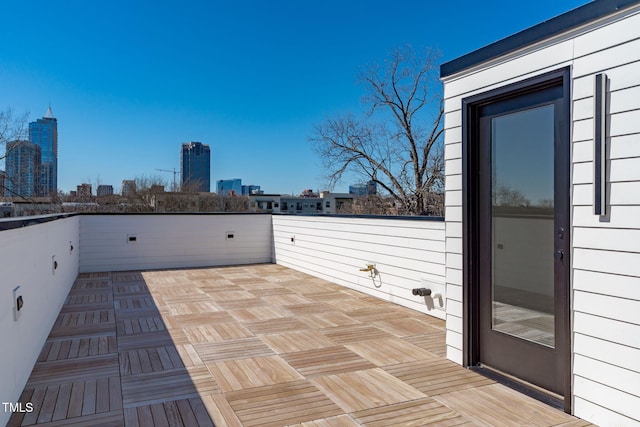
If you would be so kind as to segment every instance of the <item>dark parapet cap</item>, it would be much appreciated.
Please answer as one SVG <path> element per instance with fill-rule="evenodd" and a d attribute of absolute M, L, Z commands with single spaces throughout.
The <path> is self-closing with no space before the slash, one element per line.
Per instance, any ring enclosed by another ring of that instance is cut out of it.
<path fill-rule="evenodd" d="M 440 77 L 445 78 L 470 67 L 517 50 L 524 47 L 573 29 L 582 25 L 606 16 L 633 5 L 640 4 L 640 0 L 595 0 L 589 3 L 517 33 L 443 64 L 440 69 Z"/>

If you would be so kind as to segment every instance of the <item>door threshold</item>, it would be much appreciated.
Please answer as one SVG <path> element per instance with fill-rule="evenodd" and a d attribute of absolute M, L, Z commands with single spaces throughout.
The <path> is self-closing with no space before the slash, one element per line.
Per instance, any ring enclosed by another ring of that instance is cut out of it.
<path fill-rule="evenodd" d="M 517 378 L 493 368 L 484 365 L 468 366 L 469 369 L 495 381 L 519 392 L 550 406 L 565 412 L 564 397 L 535 385 Z"/>

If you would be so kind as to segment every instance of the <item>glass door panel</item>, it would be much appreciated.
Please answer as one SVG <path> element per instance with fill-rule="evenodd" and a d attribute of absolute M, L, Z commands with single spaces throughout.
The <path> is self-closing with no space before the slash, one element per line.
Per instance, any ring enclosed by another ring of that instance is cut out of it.
<path fill-rule="evenodd" d="M 491 118 L 491 259 L 492 263 L 491 292 L 491 322 L 493 330 L 552 347 L 554 346 L 554 116 L 554 105 L 551 104 L 498 116 Z"/>

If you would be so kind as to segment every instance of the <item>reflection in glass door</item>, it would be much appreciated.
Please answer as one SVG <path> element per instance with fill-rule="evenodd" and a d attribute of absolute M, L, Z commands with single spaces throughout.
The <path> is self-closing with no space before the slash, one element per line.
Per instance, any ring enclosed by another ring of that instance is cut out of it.
<path fill-rule="evenodd" d="M 492 265 L 491 292 L 492 328 L 497 331 L 552 347 L 554 346 L 554 214 L 554 105 L 550 104 L 491 118 L 491 237 Z"/>

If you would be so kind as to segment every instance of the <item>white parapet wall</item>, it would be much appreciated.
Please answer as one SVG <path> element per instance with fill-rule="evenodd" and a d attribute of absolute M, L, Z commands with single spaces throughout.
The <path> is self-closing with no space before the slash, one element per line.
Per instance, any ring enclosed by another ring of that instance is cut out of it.
<path fill-rule="evenodd" d="M 77 276 L 79 263 L 79 216 L 71 216 L 40 223 L 41 217 L 11 220 L 26 225 L 19 228 L 0 231 L 0 336 L 1 349 L 0 353 L 0 402 L 16 403 L 27 381 L 44 343 Z M 0 409 L 0 425 L 7 423 L 12 413 L 3 405 Z M 16 317 L 15 308 L 16 300 L 18 296 L 22 297 L 23 304 Z M 4 226 L 10 222 L 3 219 Z"/>
<path fill-rule="evenodd" d="M 444 319 L 445 315 L 446 293 L 444 288 L 445 276 L 445 225 L 442 220 L 434 218 L 395 218 L 334 216 L 273 215 L 274 259 L 276 263 L 391 302 Z M 413 295 L 412 289 L 428 287 L 442 294 L 442 306 L 439 300 Z M 361 271 L 369 265 L 374 265 L 374 271 Z"/>
<path fill-rule="evenodd" d="M 271 218 L 268 214 L 117 214 L 115 215 L 84 215 L 80 217 L 80 231 L 82 251 L 80 255 L 80 272 L 113 271 L 148 269 L 176 268 L 263 263 L 272 262 L 272 241 Z"/>

